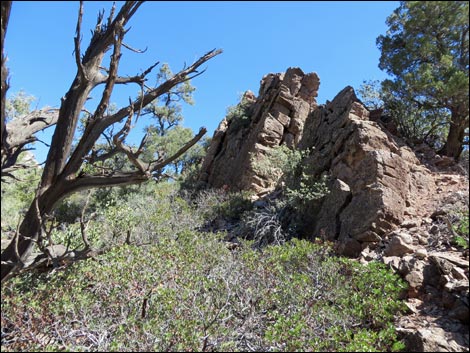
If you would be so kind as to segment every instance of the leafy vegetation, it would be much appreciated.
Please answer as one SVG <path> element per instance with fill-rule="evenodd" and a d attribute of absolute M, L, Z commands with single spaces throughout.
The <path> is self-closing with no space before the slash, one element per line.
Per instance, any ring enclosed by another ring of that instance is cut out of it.
<path fill-rule="evenodd" d="M 453 229 L 456 234 L 454 237 L 453 242 L 457 245 L 465 249 L 469 248 L 469 210 L 462 210 L 456 214 L 457 221 L 453 225 Z"/>
<path fill-rule="evenodd" d="M 263 175 L 270 176 L 275 175 L 284 185 L 288 204 L 296 207 L 320 199 L 329 193 L 328 189 L 326 185 L 326 177 L 317 177 L 307 172 L 308 166 L 305 162 L 307 157 L 311 154 L 311 150 L 306 150 L 292 149 L 285 145 L 281 145 L 269 150 L 265 158 L 257 163 L 255 167 L 257 172 Z"/>
<path fill-rule="evenodd" d="M 29 152 L 20 154 L 19 163 L 30 166 L 30 168 L 20 169 L 14 172 L 16 180 L 10 180 L 2 182 L 1 193 L 1 213 L 2 215 L 1 220 L 2 230 L 15 230 L 20 220 L 22 215 L 26 212 L 27 208 L 32 201 L 36 191 L 36 186 L 39 180 L 40 175 L 40 171 L 35 167 L 34 162 L 30 159 L 31 155 Z"/>
<path fill-rule="evenodd" d="M 381 55 L 379 67 L 393 77 L 382 82 L 382 98 L 385 103 L 385 107 L 398 123 L 405 136 L 425 140 L 431 138 L 443 154 L 458 159 L 463 150 L 465 134 L 469 126 L 469 35 L 468 1 L 401 1 L 399 6 L 387 19 L 388 30 L 386 35 L 378 36 L 377 42 Z"/>
<path fill-rule="evenodd" d="M 379 264 L 364 266 L 349 260 L 334 257 L 327 246 L 294 239 L 276 242 L 265 236 L 264 243 L 240 240 L 236 249 L 231 251 L 224 240 L 226 234 L 203 231 L 205 225 L 216 220 L 243 222 L 254 209 L 248 194 L 205 190 L 191 196 L 174 182 L 162 182 L 129 189 L 127 195 L 116 202 L 122 195 L 118 188 L 108 193 L 95 193 L 90 196 L 89 209 L 96 215 L 88 221 L 87 234 L 92 247 L 115 246 L 103 255 L 44 273 L 28 272 L 2 285 L 2 350 L 55 351 L 125 351 L 148 350 L 159 351 L 206 350 L 218 351 L 275 350 L 283 351 L 302 350 L 390 350 L 399 346 L 392 323 L 402 304 L 398 299 L 404 283 Z M 53 243 L 78 248 L 81 241 L 80 225 L 71 218 L 84 203 L 82 198 L 67 201 L 75 205 L 68 214 L 57 213 L 62 219 L 61 226 L 53 229 L 51 236 Z M 266 227 L 258 227 L 259 231 L 267 232 Z"/>
<path fill-rule="evenodd" d="M 365 266 L 351 260 L 335 257 L 326 245 L 293 239 L 282 244 L 265 246 L 262 251 L 256 250 L 252 241 L 242 241 L 231 251 L 224 240 L 225 233 L 203 232 L 197 229 L 206 222 L 196 203 L 181 194 L 176 183 L 159 183 L 144 191 L 150 195 L 136 194 L 130 198 L 125 209 L 120 206 L 110 206 L 90 228 L 114 238 L 115 247 L 106 254 L 43 274 L 26 273 L 2 285 L 2 351 L 26 350 L 73 351 L 271 351 L 348 351 L 352 350 L 385 351 L 400 347 L 392 322 L 402 305 L 398 298 L 405 284 L 381 264 L 375 262 Z M 232 216 L 246 209 L 244 202 L 232 201 L 221 207 L 216 204 L 212 214 Z M 121 245 L 129 227 L 135 236 L 131 245 Z"/>
<path fill-rule="evenodd" d="M 251 122 L 251 112 L 252 102 L 248 99 L 246 97 L 242 97 L 241 101 L 236 105 L 232 106 L 227 109 L 226 119 L 230 122 L 229 128 L 233 131 L 237 132 L 249 126 Z"/>
<path fill-rule="evenodd" d="M 327 176 L 312 176 L 308 169 L 309 152 L 281 146 L 272 150 L 256 167 L 261 174 L 278 176 L 283 193 L 279 199 L 253 203 L 248 192 L 231 193 L 226 190 L 181 190 L 180 183 L 187 184 L 207 145 L 201 144 L 183 156 L 177 153 L 194 136 L 190 130 L 182 127 L 181 101 L 192 105 L 193 88 L 188 80 L 198 66 L 219 53 L 211 51 L 189 68 L 175 75 L 165 63 L 157 76 L 157 84 L 170 87 L 142 110 L 140 115 L 151 115 L 154 124 L 146 128 L 147 136 L 138 148 L 122 144 L 129 131 L 125 125 L 119 133 L 102 125 L 106 141 L 83 153 L 68 170 L 69 174 L 56 174 L 46 165 L 44 170 L 57 180 L 80 183 L 85 178 L 92 180 L 134 168 L 135 183 L 140 183 L 144 176 L 160 182 L 116 189 L 102 187 L 90 193 L 76 192 L 39 215 L 38 233 L 45 231 L 48 239 L 22 235 L 31 244 L 42 241 L 77 250 L 84 246 L 107 250 L 74 264 L 56 263 L 52 267 L 26 271 L 2 285 L 1 307 L 2 351 L 387 351 L 400 351 L 405 347 L 397 338 L 393 321 L 404 308 L 400 300 L 406 284 L 381 263 L 373 262 L 363 265 L 354 260 L 336 257 L 328 243 L 300 240 L 300 224 L 314 212 L 316 203 L 328 193 Z M 374 82 L 366 83 L 361 93 L 372 108 L 384 108 L 396 118 L 403 134 L 417 141 L 432 142 L 446 154 L 458 158 L 462 148 L 462 131 L 468 128 L 468 2 L 403 2 L 388 20 L 391 31 L 377 40 L 382 51 L 381 66 L 396 78 L 385 81 L 379 91 Z M 33 201 L 39 176 L 34 169 L 14 171 L 20 181 L 2 185 L 2 235 L 16 230 L 20 215 L 29 207 L 31 217 L 40 207 Z M 243 98 L 240 104 L 228 109 L 229 130 L 241 131 L 251 124 L 251 101 Z M 67 117 L 81 123 L 79 134 L 91 133 L 95 117 L 118 114 L 119 110 L 108 107 L 109 97 L 104 95 L 96 114 Z M 468 210 L 454 219 L 455 244 L 468 249 L 468 214 Z M 10 119 L 26 114 L 33 99 L 20 93 L 5 108 Z M 59 200 L 70 193 L 62 193 L 62 187 L 51 184 L 45 187 Z M 150 164 L 175 156 L 159 169 L 142 168 L 142 162 Z M 98 26 L 93 35 L 96 41 L 105 37 Z M 457 38 L 461 27 L 467 25 L 467 36 Z M 51 150 L 64 150 L 63 144 L 55 143 Z M 64 163 L 74 160 L 68 155 L 60 155 Z M 450 22 L 456 25 L 453 31 L 445 30 Z M 139 96 L 151 98 L 150 89 Z M 117 64 L 118 56 L 113 55 L 111 63 Z M 70 137 L 64 145 L 73 146 Z M 458 58 L 456 43 L 461 44 Z"/>

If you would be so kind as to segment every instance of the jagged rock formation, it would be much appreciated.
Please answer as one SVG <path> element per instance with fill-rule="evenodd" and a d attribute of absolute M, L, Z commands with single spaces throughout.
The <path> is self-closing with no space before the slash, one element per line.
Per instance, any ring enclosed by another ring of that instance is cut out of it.
<path fill-rule="evenodd" d="M 419 161 L 409 147 L 399 143 L 394 137 L 377 123 L 369 120 L 369 112 L 358 100 L 352 87 L 346 87 L 330 102 L 323 106 L 319 106 L 307 119 L 302 140 L 299 144 L 300 149 L 314 148 L 307 162 L 313 175 L 320 175 L 325 172 L 335 180 L 340 181 L 342 185 L 334 184 L 331 193 L 325 198 L 311 235 L 312 238 L 320 234 L 328 240 L 340 240 L 347 255 L 358 255 L 366 243 L 375 243 L 381 241 L 382 237 L 404 221 L 404 214 L 417 203 L 415 195 L 425 190 L 429 192 L 434 186 L 430 173 Z"/>
<path fill-rule="evenodd" d="M 437 155 L 423 145 L 412 150 L 396 135 L 397 129 L 391 122 L 382 120 L 379 111 L 369 112 L 357 98 L 352 87 L 346 87 L 332 101 L 320 106 L 315 103 L 320 79 L 314 73 L 306 75 L 298 68 L 291 68 L 284 74 L 268 75 L 263 78 L 257 99 L 251 92 L 244 95 L 248 105 L 249 122 L 244 125 L 224 119 L 217 130 L 202 169 L 200 179 L 213 187 L 228 187 L 233 190 L 252 190 L 259 195 L 273 189 L 278 179 L 257 174 L 254 167 L 270 148 L 282 144 L 310 150 L 310 155 L 303 161 L 309 173 L 315 176 L 326 175 L 330 176 L 329 194 L 312 206 L 305 214 L 303 236 L 313 239 L 317 237 L 336 242 L 340 253 L 358 258 L 362 262 L 377 260 L 382 261 L 402 276 L 409 284 L 406 300 L 410 313 L 397 321 L 397 329 L 410 351 L 468 351 L 469 341 L 468 327 L 469 321 L 469 252 L 452 247 L 449 241 L 454 234 L 447 218 L 449 205 L 463 209 L 468 208 L 468 179 L 451 159 Z"/>
<path fill-rule="evenodd" d="M 309 222 L 310 234 L 305 235 L 312 238 L 321 234 L 325 239 L 332 240 L 340 239 L 347 255 L 359 255 L 364 243 L 379 242 L 384 234 L 403 222 L 405 212 L 416 205 L 416 199 L 412 195 L 434 186 L 427 169 L 423 167 L 410 149 L 398 143 L 390 133 L 380 127 L 378 123 L 368 120 L 369 112 L 359 101 L 351 87 L 347 87 L 325 106 L 317 106 L 315 99 L 319 85 L 318 76 L 314 73 L 305 75 L 299 68 L 289 68 L 285 74 L 267 75 L 262 80 L 258 98 L 248 91 L 244 99 L 250 121 L 242 125 L 233 118 L 223 120 L 216 131 L 213 140 L 203 164 L 200 179 L 216 189 L 227 185 L 232 190 L 252 190 L 259 194 L 272 190 L 278 180 L 256 172 L 254 167 L 270 148 L 284 143 L 290 146 L 298 145 L 301 150 L 309 148 L 313 151 L 307 162 L 310 166 L 310 172 L 317 176 L 326 173 L 335 181 L 331 186 L 331 193 L 325 199 L 318 215 Z"/>
<path fill-rule="evenodd" d="M 225 185 L 229 186 L 231 190 L 252 190 L 259 194 L 272 190 L 277 180 L 271 180 L 254 172 L 254 166 L 264 157 L 266 150 L 284 143 L 290 146 L 296 145 L 301 139 L 304 123 L 307 117 L 316 106 L 315 98 L 319 87 L 319 78 L 315 73 L 305 74 L 298 68 L 289 68 L 286 73 L 265 75 L 261 82 L 258 98 L 251 92 L 245 93 L 243 101 L 247 116 L 234 117 L 230 120 L 224 119 L 220 124 L 215 133 L 202 167 L 200 180 L 207 183 L 213 187 L 219 188 Z"/>

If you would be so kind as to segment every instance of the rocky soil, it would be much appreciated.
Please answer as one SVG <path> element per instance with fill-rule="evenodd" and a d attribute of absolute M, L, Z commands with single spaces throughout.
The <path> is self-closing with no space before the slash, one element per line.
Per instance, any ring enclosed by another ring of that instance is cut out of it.
<path fill-rule="evenodd" d="M 380 256 L 380 251 L 370 252 L 366 249 L 361 255 L 361 261 L 368 261 L 375 256 L 388 264 L 403 277 L 410 285 L 406 301 L 410 313 L 397 319 L 397 328 L 406 340 L 408 350 L 429 352 L 436 351 L 460 352 L 469 350 L 469 251 L 460 249 L 452 245 L 451 240 L 454 236 L 451 223 L 457 210 L 468 209 L 468 178 L 460 166 L 434 155 L 429 149 L 425 148 L 426 153 L 417 153 L 426 166 L 432 171 L 431 176 L 435 185 L 435 192 L 416 195 L 420 203 L 406 213 L 404 222 L 385 239 L 382 245 L 383 252 Z"/>

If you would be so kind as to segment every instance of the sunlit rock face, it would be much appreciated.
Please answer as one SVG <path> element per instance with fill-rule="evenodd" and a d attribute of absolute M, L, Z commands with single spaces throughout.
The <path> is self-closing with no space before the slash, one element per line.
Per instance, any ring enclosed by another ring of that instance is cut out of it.
<path fill-rule="evenodd" d="M 261 175 L 255 171 L 254 167 L 265 155 L 266 151 L 273 147 L 283 144 L 294 147 L 301 140 L 304 124 L 307 117 L 317 106 L 315 99 L 319 86 L 319 79 L 316 73 L 305 74 L 300 68 L 289 68 L 285 73 L 271 74 L 266 75 L 261 81 L 258 97 L 249 91 L 245 93 L 243 98 L 246 108 L 246 116 L 223 120 L 215 132 L 201 171 L 200 180 L 215 188 L 228 187 L 232 190 L 250 190 L 260 194 L 265 193 L 273 189 L 276 184 L 277 180 Z"/>

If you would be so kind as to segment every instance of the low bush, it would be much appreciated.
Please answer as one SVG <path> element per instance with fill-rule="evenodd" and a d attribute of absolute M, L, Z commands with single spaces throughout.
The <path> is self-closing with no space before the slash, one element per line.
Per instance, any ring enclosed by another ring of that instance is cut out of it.
<path fill-rule="evenodd" d="M 469 210 L 462 210 L 455 213 L 453 216 L 454 221 L 452 227 L 455 233 L 453 240 L 454 244 L 465 249 L 469 248 Z"/>
<path fill-rule="evenodd" d="M 243 242 L 235 251 L 229 251 L 219 235 L 185 230 L 178 233 L 178 237 L 162 236 L 157 243 L 147 246 L 121 246 L 95 260 L 90 259 L 61 270 L 38 276 L 29 274 L 13 279 L 2 287 L 2 351 L 26 350 L 31 351 L 253 351 L 343 351 L 347 350 L 388 351 L 398 347 L 392 320 L 401 307 L 398 297 L 404 283 L 378 263 L 365 266 L 351 260 L 332 257 L 328 248 L 307 241 L 291 240 L 280 246 L 266 246 L 262 252 L 253 250 L 250 242 Z"/>

